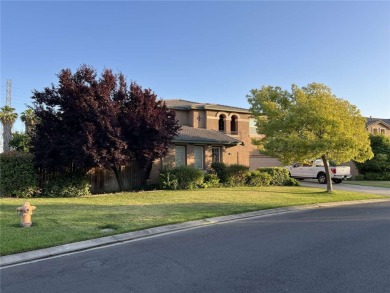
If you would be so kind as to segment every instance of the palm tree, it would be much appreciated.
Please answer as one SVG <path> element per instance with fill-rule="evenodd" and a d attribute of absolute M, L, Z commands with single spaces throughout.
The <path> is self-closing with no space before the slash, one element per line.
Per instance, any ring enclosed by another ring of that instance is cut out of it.
<path fill-rule="evenodd" d="M 32 108 L 30 108 L 22 112 L 20 117 L 21 119 L 25 124 L 25 129 L 26 133 L 31 134 L 31 132 L 33 128 L 36 123 L 37 118 Z"/>
<path fill-rule="evenodd" d="M 18 116 L 14 111 L 15 111 L 15 109 L 9 106 L 5 106 L 0 108 L 0 121 L 3 125 L 3 151 L 5 152 L 9 152 L 10 150 L 9 142 L 10 142 L 12 136 L 11 131 L 12 127 Z"/>

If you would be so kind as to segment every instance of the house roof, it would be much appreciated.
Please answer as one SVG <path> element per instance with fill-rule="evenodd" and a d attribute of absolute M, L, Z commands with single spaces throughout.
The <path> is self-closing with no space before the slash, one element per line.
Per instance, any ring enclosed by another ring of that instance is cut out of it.
<path fill-rule="evenodd" d="M 182 127 L 178 134 L 173 140 L 174 143 L 191 143 L 210 144 L 230 146 L 234 146 L 242 143 L 241 141 L 236 139 L 217 131 L 191 127 L 187 126 L 182 126 Z"/>
<path fill-rule="evenodd" d="M 371 117 L 366 117 L 366 126 L 368 126 L 375 123 L 381 123 L 390 128 L 390 119 L 375 118 Z"/>
<path fill-rule="evenodd" d="M 248 109 L 238 107 L 234 107 L 225 105 L 206 103 L 200 103 L 179 99 L 167 99 L 169 100 L 164 100 L 168 108 L 179 110 L 188 110 L 193 109 L 206 110 L 210 110 L 227 111 L 231 112 L 250 113 Z"/>

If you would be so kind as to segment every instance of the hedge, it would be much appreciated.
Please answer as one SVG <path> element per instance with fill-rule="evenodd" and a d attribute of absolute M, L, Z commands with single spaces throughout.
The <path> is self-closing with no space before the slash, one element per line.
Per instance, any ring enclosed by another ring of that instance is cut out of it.
<path fill-rule="evenodd" d="M 23 198 L 40 196 L 47 197 L 76 197 L 90 194 L 89 185 L 84 174 L 78 173 L 62 173 L 43 182 L 39 185 L 38 176 L 33 164 L 33 155 L 28 153 L 16 151 L 9 152 L 0 154 L 0 197 L 19 197 Z"/>
<path fill-rule="evenodd" d="M 298 181 L 292 178 L 290 178 L 288 170 L 285 168 L 280 167 L 266 168 L 260 168 L 252 172 L 248 172 L 249 168 L 247 166 L 236 164 L 231 165 L 227 165 L 223 163 L 213 163 L 211 166 L 211 172 L 216 174 L 223 185 L 231 187 L 234 186 L 266 186 L 270 185 L 277 186 L 299 186 Z"/>
<path fill-rule="evenodd" d="M 192 189 L 196 188 L 203 187 L 204 179 L 204 174 L 201 170 L 188 166 L 181 166 L 173 168 L 168 168 L 160 172 L 160 187 L 163 189 L 174 189 L 172 190 L 181 189 Z"/>
<path fill-rule="evenodd" d="M 90 187 L 88 182 L 87 182 L 85 174 L 79 172 L 67 173 L 66 172 L 61 174 L 46 181 L 43 185 L 43 195 L 47 197 L 78 197 L 88 195 L 90 194 Z"/>
<path fill-rule="evenodd" d="M 0 154 L 0 196 L 3 197 L 9 196 L 14 197 L 33 197 L 38 191 L 37 179 L 35 170 L 32 161 L 33 157 L 31 154 L 17 151 L 12 151 L 10 152 Z"/>

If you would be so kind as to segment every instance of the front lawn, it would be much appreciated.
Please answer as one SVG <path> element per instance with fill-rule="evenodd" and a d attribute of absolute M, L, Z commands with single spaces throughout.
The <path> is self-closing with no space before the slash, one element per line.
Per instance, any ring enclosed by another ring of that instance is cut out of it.
<path fill-rule="evenodd" d="M 390 181 L 344 181 L 344 183 L 349 184 L 365 186 L 379 187 L 390 188 Z"/>
<path fill-rule="evenodd" d="M 152 227 L 212 217 L 280 207 L 330 202 L 382 198 L 374 195 L 343 191 L 336 191 L 331 195 L 317 188 L 299 187 L 239 187 L 235 188 L 203 189 L 185 191 L 152 191 L 146 192 L 110 194 L 78 198 L 35 198 L 27 200 L 37 208 L 33 215 L 33 226 L 29 228 L 20 228 L 16 208 L 24 203 L 26 199 L 0 198 L 0 255 L 4 255 L 27 251 L 115 234 L 144 229 Z M 105 228 L 115 229 L 111 232 L 101 232 Z"/>

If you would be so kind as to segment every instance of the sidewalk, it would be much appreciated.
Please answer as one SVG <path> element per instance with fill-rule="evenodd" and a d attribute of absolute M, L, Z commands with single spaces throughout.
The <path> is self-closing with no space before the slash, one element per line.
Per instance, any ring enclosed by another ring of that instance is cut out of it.
<path fill-rule="evenodd" d="M 320 208 L 325 208 L 349 205 L 353 205 L 369 203 L 385 202 L 390 201 L 390 199 L 377 199 L 375 200 L 364 200 L 341 202 L 326 203 L 309 205 L 288 207 L 264 210 L 232 215 L 223 216 L 188 222 L 158 227 L 132 232 L 83 241 L 32 251 L 0 257 L 0 268 L 4 268 L 9 266 L 18 265 L 32 261 L 36 261 L 82 251 L 90 249 L 123 243 L 147 237 L 189 229 L 198 228 L 206 225 L 222 223 L 256 217 L 260 217 L 283 213 L 301 211 Z"/>

